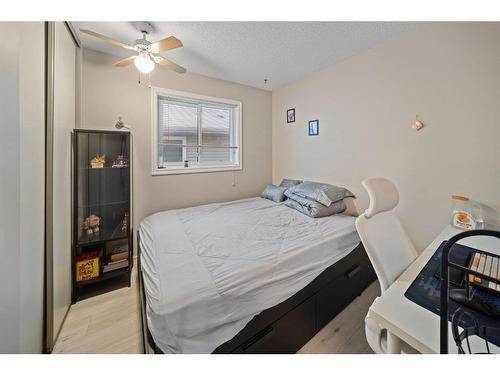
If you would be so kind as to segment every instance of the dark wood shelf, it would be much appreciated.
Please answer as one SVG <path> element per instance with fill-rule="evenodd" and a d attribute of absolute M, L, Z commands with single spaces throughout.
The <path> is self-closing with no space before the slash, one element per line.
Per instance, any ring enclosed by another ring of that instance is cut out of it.
<path fill-rule="evenodd" d="M 79 168 L 80 171 L 101 170 L 129 170 L 129 167 L 118 167 L 106 166 L 101 168 L 83 167 Z"/>
<path fill-rule="evenodd" d="M 97 245 L 105 243 L 109 241 L 123 240 L 128 238 L 128 236 L 124 235 L 126 236 L 114 237 L 109 237 L 104 239 L 88 241 L 89 242 L 80 242 L 76 245 L 79 247 L 84 247 Z"/>
<path fill-rule="evenodd" d="M 84 234 L 78 239 L 77 244 L 78 247 L 87 246 L 91 246 L 101 244 L 110 241 L 114 241 L 123 239 L 127 239 L 130 235 L 129 230 L 123 231 L 119 228 L 121 227 L 121 223 L 112 230 L 105 228 L 101 228 L 99 232 L 91 235 Z"/>
<path fill-rule="evenodd" d="M 108 206 L 119 205 L 128 204 L 129 202 L 128 200 L 124 200 L 122 201 L 118 201 L 105 203 L 97 204 L 82 205 L 78 205 L 79 208 L 83 208 L 98 207 L 104 207 Z"/>
<path fill-rule="evenodd" d="M 104 273 L 102 273 L 96 278 L 79 282 L 75 283 L 77 287 L 80 287 L 92 284 L 115 277 L 120 276 L 129 272 L 130 272 L 130 267 L 128 266 L 126 267 L 120 268 L 115 270 Z"/>

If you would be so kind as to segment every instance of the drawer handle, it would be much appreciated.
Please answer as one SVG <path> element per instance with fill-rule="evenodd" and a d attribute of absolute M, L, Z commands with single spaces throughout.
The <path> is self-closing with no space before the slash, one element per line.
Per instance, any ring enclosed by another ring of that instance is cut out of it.
<path fill-rule="evenodd" d="M 361 270 L 361 266 L 358 265 L 353 268 L 353 269 L 346 273 L 346 275 L 348 278 L 352 278 L 354 276 Z"/>
<path fill-rule="evenodd" d="M 243 350 L 246 351 L 260 343 L 264 342 L 268 339 L 272 337 L 274 333 L 274 329 L 270 326 L 269 326 L 248 340 L 243 346 Z"/>

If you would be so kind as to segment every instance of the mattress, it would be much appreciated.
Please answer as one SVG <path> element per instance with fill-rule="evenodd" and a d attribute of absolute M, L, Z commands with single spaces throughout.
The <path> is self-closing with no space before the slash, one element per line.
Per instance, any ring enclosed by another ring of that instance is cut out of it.
<path fill-rule="evenodd" d="M 306 286 L 324 270 L 351 252 L 360 242 L 354 226 L 355 217 L 340 215 L 313 219 L 279 203 L 260 198 L 253 198 L 237 201 L 207 205 L 184 209 L 159 212 L 144 219 L 140 226 L 141 265 L 143 273 L 148 327 L 157 346 L 165 353 L 210 353 L 219 346 L 233 337 L 257 314 L 284 301 Z"/>

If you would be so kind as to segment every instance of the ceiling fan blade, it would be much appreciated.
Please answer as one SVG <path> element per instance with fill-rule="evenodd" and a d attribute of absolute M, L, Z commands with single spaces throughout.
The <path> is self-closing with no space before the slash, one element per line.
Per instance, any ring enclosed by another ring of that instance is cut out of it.
<path fill-rule="evenodd" d="M 80 29 L 80 31 L 91 36 L 95 37 L 113 44 L 120 47 L 132 50 L 135 50 L 135 48 L 112 38 L 87 29 Z"/>
<path fill-rule="evenodd" d="M 183 67 L 167 59 L 163 58 L 162 58 L 158 60 L 158 65 L 159 63 L 162 67 L 173 70 L 178 73 L 185 73 L 186 71 L 187 70 Z"/>
<path fill-rule="evenodd" d="M 134 61 L 138 56 L 130 56 L 130 57 L 123 59 L 115 63 L 114 66 L 118 67 L 122 67 L 127 66 L 133 63 Z"/>
<path fill-rule="evenodd" d="M 150 47 L 152 52 L 155 53 L 159 53 L 177 48 L 182 47 L 183 45 L 181 41 L 175 37 L 171 36 L 151 44 Z"/>

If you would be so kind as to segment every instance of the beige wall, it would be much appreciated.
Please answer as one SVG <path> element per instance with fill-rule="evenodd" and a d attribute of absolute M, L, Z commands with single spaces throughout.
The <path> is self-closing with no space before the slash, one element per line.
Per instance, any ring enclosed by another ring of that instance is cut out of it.
<path fill-rule="evenodd" d="M 255 196 L 259 195 L 271 179 L 271 93 L 266 91 L 238 84 L 188 73 L 181 75 L 157 67 L 151 76 L 151 82 L 146 78 L 143 83 L 138 84 L 139 73 L 133 65 L 125 68 L 116 68 L 111 65 L 120 58 L 109 55 L 84 49 L 82 65 L 82 128 L 112 129 L 118 116 L 122 116 L 126 124 L 132 125 L 134 153 L 134 219 L 136 229 L 141 219 L 148 215 L 163 210 Z M 243 114 L 243 170 L 234 172 L 235 186 L 232 186 L 233 172 L 187 174 L 183 175 L 151 176 L 151 103 L 149 83 L 154 86 L 241 101 Z"/>
<path fill-rule="evenodd" d="M 367 197 L 360 183 L 365 177 L 384 176 L 395 182 L 401 193 L 398 211 L 415 244 L 421 249 L 447 224 L 450 207 L 450 194 L 461 193 L 496 208 L 500 205 L 500 23 L 471 24 L 450 23 L 423 26 L 417 31 L 388 42 L 275 91 L 272 96 L 273 120 L 273 179 L 276 184 L 282 177 L 312 179 L 347 186 L 358 195 L 361 208 L 366 207 Z M 320 119 L 320 136 L 307 137 L 307 122 L 312 119 Z M 409 128 L 417 113 L 427 126 L 417 133 Z M 290 125 L 285 122 L 287 108 L 296 108 L 296 122 Z"/>

